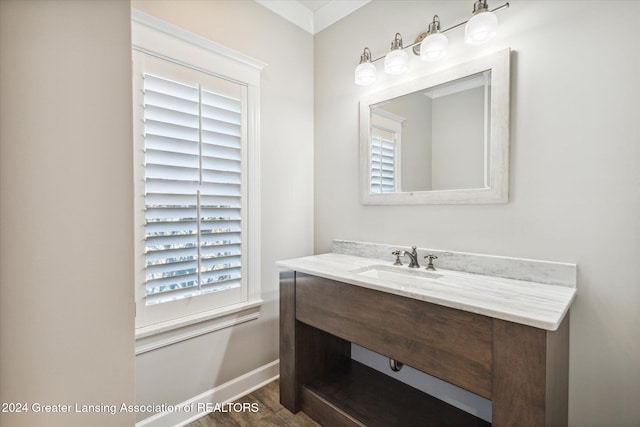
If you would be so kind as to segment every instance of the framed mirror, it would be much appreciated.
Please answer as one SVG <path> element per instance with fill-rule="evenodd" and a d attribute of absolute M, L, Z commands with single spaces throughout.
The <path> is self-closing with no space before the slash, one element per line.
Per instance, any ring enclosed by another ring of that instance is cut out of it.
<path fill-rule="evenodd" d="M 360 101 L 360 155 L 361 203 L 374 205 L 397 204 L 435 204 L 504 203 L 508 202 L 510 48 L 496 53 L 428 75 L 365 97 Z"/>

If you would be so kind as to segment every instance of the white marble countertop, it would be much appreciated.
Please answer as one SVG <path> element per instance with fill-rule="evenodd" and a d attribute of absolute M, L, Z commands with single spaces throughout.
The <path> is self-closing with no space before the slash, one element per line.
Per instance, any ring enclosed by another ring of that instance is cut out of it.
<path fill-rule="evenodd" d="M 434 273 L 442 276 L 435 279 L 421 280 L 416 284 L 395 282 L 365 276 L 358 273 L 375 266 L 391 271 L 395 269 L 404 274 L 416 275 L 418 269 L 409 269 L 406 264 L 400 267 L 393 266 L 391 261 L 334 253 L 317 255 L 276 262 L 279 267 L 371 289 L 407 297 L 496 318 L 552 331 L 556 330 L 559 326 L 575 298 L 576 288 L 485 275 L 437 268 Z M 426 271 L 423 265 L 419 271 Z"/>

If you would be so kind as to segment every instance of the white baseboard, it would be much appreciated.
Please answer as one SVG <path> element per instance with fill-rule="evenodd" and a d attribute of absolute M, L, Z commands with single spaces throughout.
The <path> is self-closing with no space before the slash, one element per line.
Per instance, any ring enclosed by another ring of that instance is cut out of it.
<path fill-rule="evenodd" d="M 273 381 L 279 377 L 279 360 L 275 360 L 243 375 L 175 405 L 170 406 L 176 410 L 168 410 L 154 415 L 136 423 L 136 427 L 177 427 L 184 426 L 209 413 L 205 411 L 197 411 L 198 407 L 207 404 L 214 404 L 219 403 L 223 404 L 232 402 L 256 390 Z M 193 410 L 184 410 L 188 408 Z"/>

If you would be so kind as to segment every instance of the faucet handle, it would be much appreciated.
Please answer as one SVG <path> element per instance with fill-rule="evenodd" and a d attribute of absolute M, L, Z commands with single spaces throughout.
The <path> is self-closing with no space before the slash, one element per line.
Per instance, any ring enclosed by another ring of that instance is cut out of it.
<path fill-rule="evenodd" d="M 391 254 L 396 256 L 396 259 L 393 265 L 403 265 L 400 259 L 401 251 L 397 250 L 398 251 L 393 251 Z"/>
<path fill-rule="evenodd" d="M 433 260 L 436 259 L 438 259 L 438 257 L 432 254 L 427 254 L 429 255 L 424 256 L 424 258 L 429 260 L 428 264 L 426 268 L 428 270 L 435 270 L 435 268 L 433 264 Z"/>

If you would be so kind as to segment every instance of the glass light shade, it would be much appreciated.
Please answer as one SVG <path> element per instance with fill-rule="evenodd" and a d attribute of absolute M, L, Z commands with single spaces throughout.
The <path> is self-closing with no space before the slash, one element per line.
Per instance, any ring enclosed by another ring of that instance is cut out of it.
<path fill-rule="evenodd" d="M 404 50 L 400 49 L 396 49 L 390 51 L 385 58 L 385 72 L 388 74 L 396 75 L 404 73 L 408 68 L 408 63 L 409 59 L 408 55 Z"/>
<path fill-rule="evenodd" d="M 374 64 L 370 62 L 363 62 L 358 65 L 355 70 L 355 84 L 359 85 L 364 86 L 370 85 L 376 81 L 376 68 Z"/>
<path fill-rule="evenodd" d="M 497 16 L 491 12 L 486 11 L 484 12 L 478 13 L 471 18 L 467 23 L 465 29 L 465 41 L 466 43 L 475 45 L 484 43 L 491 39 L 496 35 L 497 25 Z"/>
<path fill-rule="evenodd" d="M 436 61 L 446 56 L 448 47 L 448 39 L 443 33 L 432 33 L 423 40 L 420 45 L 420 59 L 424 61 Z"/>

